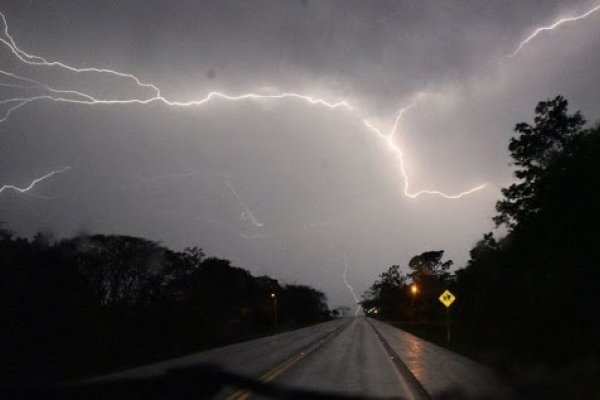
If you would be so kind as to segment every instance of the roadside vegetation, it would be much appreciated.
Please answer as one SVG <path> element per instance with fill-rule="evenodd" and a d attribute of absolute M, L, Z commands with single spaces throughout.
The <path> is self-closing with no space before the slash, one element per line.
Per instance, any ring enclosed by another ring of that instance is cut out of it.
<path fill-rule="evenodd" d="M 310 287 L 296 284 L 283 284 L 267 276 L 254 277 L 248 270 L 231 265 L 230 261 L 206 256 L 200 248 L 189 248 L 179 252 L 171 250 L 155 242 L 136 237 L 112 235 L 83 235 L 54 242 L 44 235 L 38 234 L 31 240 L 12 236 L 6 229 L 0 231 L 0 353 L 2 357 L 0 376 L 4 384 L 43 382 L 113 370 L 273 333 L 274 329 L 281 330 L 295 328 L 327 320 L 330 314 L 324 293 Z M 274 324 L 275 308 L 277 312 L 277 329 Z"/>
<path fill-rule="evenodd" d="M 518 123 L 508 148 L 513 159 L 515 183 L 502 190 L 503 197 L 496 205 L 497 214 L 493 219 L 498 227 L 504 227 L 507 233 L 500 237 L 491 232 L 483 235 L 470 252 L 470 259 L 466 265 L 451 272 L 451 261 L 443 261 L 443 251 L 429 251 L 410 259 L 407 273 L 401 273 L 401 266 L 393 266 L 383 273 L 364 295 L 363 307 L 373 315 L 389 320 L 416 334 L 517 374 L 527 373 L 577 365 L 586 365 L 579 370 L 588 375 L 599 372 L 600 346 L 600 325 L 597 317 L 596 304 L 600 296 L 600 126 L 586 127 L 586 122 L 579 112 L 569 113 L 567 100 L 560 96 L 537 104 L 533 124 Z M 445 330 L 445 309 L 437 298 L 447 288 L 458 298 L 450 308 L 452 341 L 447 344 Z"/>

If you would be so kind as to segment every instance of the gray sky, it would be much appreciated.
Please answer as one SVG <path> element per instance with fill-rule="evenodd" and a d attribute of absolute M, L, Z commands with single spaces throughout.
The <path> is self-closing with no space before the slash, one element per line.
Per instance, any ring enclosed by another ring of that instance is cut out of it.
<path fill-rule="evenodd" d="M 3 0 L 1 8 L 17 46 L 26 52 L 75 67 L 98 67 L 131 74 L 160 88 L 165 99 L 184 102 L 201 99 L 214 90 L 234 96 L 250 92 L 265 95 L 293 92 L 332 102 L 347 101 L 354 109 L 331 108 L 297 99 L 213 100 L 202 105 L 181 108 L 158 102 L 147 104 L 75 104 L 41 100 L 22 106 L 0 125 L 0 183 L 24 187 L 50 171 L 70 166 L 69 170 L 49 177 L 24 195 L 8 188 L 0 193 L 0 220 L 22 235 L 40 230 L 64 237 L 83 231 L 139 235 L 160 241 L 177 249 L 196 244 L 212 255 L 227 257 L 256 274 L 266 273 L 284 281 L 310 284 L 326 292 L 332 306 L 354 303 L 342 277 L 348 260 L 347 281 L 361 294 L 379 274 L 393 264 L 405 265 L 413 254 L 443 248 L 459 267 L 464 264 L 473 243 L 489 230 L 500 188 L 512 182 L 507 145 L 515 123 L 531 119 L 536 102 L 562 93 L 593 122 L 600 113 L 600 12 L 536 35 L 514 58 L 507 57 L 538 27 L 547 26 L 561 18 L 580 15 L 599 5 L 599 1 L 195 1 L 61 1 L 43 2 Z M 36 80 L 54 88 L 80 91 L 96 99 L 125 100 L 150 98 L 153 90 L 138 87 L 133 80 L 109 74 L 72 72 L 60 67 L 26 65 L 0 42 L 0 70 Z M 397 153 L 363 124 L 364 118 L 387 135 L 400 109 L 411 104 L 400 120 L 393 142 L 402 150 L 409 194 L 425 189 L 455 194 L 487 182 L 486 188 L 456 200 L 425 194 L 414 199 L 406 196 Z M 1 100 L 49 94 L 46 89 L 4 86 L 0 86 Z M 24 83 L 2 75 L 0 84 Z M 4 115 L 13 103 L 0 104 L 0 119 Z"/>

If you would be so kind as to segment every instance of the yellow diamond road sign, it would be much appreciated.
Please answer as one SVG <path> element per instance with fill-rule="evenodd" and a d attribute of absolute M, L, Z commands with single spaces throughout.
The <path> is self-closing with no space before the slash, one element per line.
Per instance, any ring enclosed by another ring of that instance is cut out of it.
<path fill-rule="evenodd" d="M 446 307 L 450 307 L 452 303 L 456 300 L 456 297 L 448 290 L 447 290 L 443 292 L 439 298 L 440 302 L 442 302 Z"/>

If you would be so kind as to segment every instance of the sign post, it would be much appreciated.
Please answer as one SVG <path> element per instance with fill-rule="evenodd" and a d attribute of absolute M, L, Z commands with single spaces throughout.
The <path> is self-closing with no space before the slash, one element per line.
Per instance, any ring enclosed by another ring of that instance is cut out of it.
<path fill-rule="evenodd" d="M 446 321 L 447 341 L 449 342 L 451 341 L 450 322 L 449 313 L 450 307 L 452 304 L 456 299 L 456 297 L 448 290 L 446 290 L 440 295 L 439 300 L 446 308 Z"/>

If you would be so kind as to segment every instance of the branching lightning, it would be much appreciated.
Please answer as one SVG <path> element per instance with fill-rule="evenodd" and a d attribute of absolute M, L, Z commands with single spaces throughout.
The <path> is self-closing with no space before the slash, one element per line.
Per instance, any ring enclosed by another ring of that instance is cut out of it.
<path fill-rule="evenodd" d="M 15 112 L 29 103 L 40 101 L 48 101 L 89 105 L 120 105 L 133 104 L 144 105 L 157 102 L 173 107 L 184 107 L 201 106 L 213 100 L 220 99 L 230 101 L 257 100 L 276 100 L 291 99 L 300 100 L 310 104 L 322 106 L 332 109 L 344 108 L 350 111 L 357 111 L 346 101 L 330 102 L 320 98 L 292 92 L 286 92 L 278 94 L 269 94 L 247 93 L 239 95 L 231 95 L 214 91 L 199 99 L 184 102 L 169 100 L 162 95 L 157 85 L 141 81 L 136 75 L 105 68 L 87 67 L 74 67 L 59 61 L 50 61 L 43 57 L 29 53 L 18 47 L 14 38 L 10 35 L 5 15 L 0 11 L 0 17 L 4 26 L 3 33 L 5 37 L 0 37 L 0 43 L 4 44 L 17 59 L 26 65 L 44 67 L 58 67 L 74 73 L 87 73 L 106 74 L 133 81 L 139 88 L 148 90 L 152 93 L 148 97 L 121 99 L 100 99 L 84 92 L 54 88 L 42 82 L 7 71 L 0 70 L 0 77 L 9 78 L 11 82 L 0 82 L 0 86 L 9 88 L 30 89 L 43 89 L 47 93 L 42 95 L 9 97 L 0 101 L 0 105 L 9 105 L 0 119 L 0 124 L 4 122 Z M 405 169 L 402 150 L 393 140 L 403 114 L 414 106 L 420 95 L 413 102 L 399 111 L 389 134 L 384 134 L 366 118 L 361 118 L 363 125 L 386 144 L 398 159 L 400 172 L 403 179 L 403 192 L 407 197 L 416 198 L 424 194 L 441 196 L 447 199 L 457 199 L 483 189 L 488 184 L 482 184 L 457 194 L 447 194 L 437 190 L 421 190 L 414 192 L 409 191 L 409 178 Z M 571 17 L 562 18 L 550 25 L 537 28 L 528 37 L 524 39 L 508 57 L 513 58 L 531 41 L 541 33 L 552 30 L 564 24 L 581 20 L 600 10 L 600 4 L 582 14 Z M 51 173 L 32 182 L 32 187 L 20 188 L 10 185 L 1 186 L 0 192 L 9 189 L 26 192 L 39 182 L 56 173 L 64 172 L 65 168 Z M 262 226 L 247 209 L 244 215 L 256 226 Z"/>
<path fill-rule="evenodd" d="M 0 43 L 4 44 L 17 59 L 24 64 L 31 66 L 46 67 L 57 67 L 75 73 L 87 73 L 106 74 L 133 81 L 141 89 L 148 90 L 152 93 L 145 97 L 136 97 L 121 99 L 101 99 L 84 92 L 54 88 L 41 82 L 5 71 L 0 71 L 0 75 L 13 79 L 16 83 L 3 83 L 9 85 L 42 89 L 46 93 L 33 96 L 23 96 L 11 97 L 0 101 L 0 105 L 8 105 L 7 109 L 0 119 L 0 123 L 4 122 L 15 112 L 29 103 L 43 101 L 47 101 L 85 105 L 122 105 L 131 104 L 144 105 L 152 103 L 160 103 L 172 107 L 188 107 L 201 106 L 211 101 L 219 99 L 229 101 L 264 100 L 297 100 L 331 109 L 344 108 L 354 117 L 358 117 L 369 131 L 384 141 L 398 160 L 403 183 L 403 192 L 407 197 L 416 198 L 424 194 L 441 196 L 447 199 L 457 199 L 485 188 L 486 184 L 479 185 L 463 192 L 452 194 L 447 194 L 437 190 L 422 190 L 415 192 L 409 191 L 409 178 L 405 169 L 402 151 L 394 141 L 393 136 L 403 115 L 414 103 L 400 110 L 389 134 L 384 134 L 368 120 L 362 117 L 360 113 L 345 100 L 333 102 L 320 98 L 293 92 L 286 92 L 278 94 L 268 94 L 248 93 L 237 95 L 231 95 L 214 91 L 199 99 L 188 101 L 174 101 L 162 96 L 160 89 L 156 85 L 144 82 L 135 75 L 104 68 L 86 67 L 74 67 L 58 61 L 50 61 L 42 57 L 28 53 L 17 46 L 16 42 L 10 34 L 5 16 L 0 11 L 0 16 L 4 25 L 4 37 L 0 37 Z M 247 217 L 256 225 L 251 213 L 246 213 Z"/>
<path fill-rule="evenodd" d="M 4 33 L 6 39 L 0 37 L 0 42 L 4 43 L 19 60 L 26 64 L 36 66 L 49 66 L 47 67 L 58 66 L 72 72 L 80 72 L 84 73 L 88 72 L 97 73 L 106 73 L 121 77 L 130 79 L 135 81 L 138 86 L 152 89 L 156 97 L 160 96 L 160 90 L 154 85 L 142 82 L 135 76 L 131 74 L 122 73 L 114 70 L 101 68 L 76 68 L 57 61 L 47 61 L 45 58 L 27 53 L 18 47 L 8 30 L 8 24 L 4 15 L 1 11 L 0 16 L 4 26 Z"/>
<path fill-rule="evenodd" d="M 548 26 L 544 26 L 536 29 L 524 40 L 520 43 L 513 53 L 512 53 L 507 57 L 511 58 L 515 57 L 527 43 L 528 43 L 541 33 L 547 31 L 553 30 L 563 24 L 577 21 L 586 18 L 592 14 L 600 10 L 600 4 L 582 14 L 577 16 L 571 17 L 562 18 L 552 24 Z"/>
<path fill-rule="evenodd" d="M 0 187 L 0 193 L 1 193 L 7 190 L 12 190 L 21 193 L 26 193 L 33 189 L 37 184 L 51 177 L 51 176 L 65 172 L 72 168 L 69 166 L 58 170 L 54 170 L 44 175 L 33 180 L 28 186 L 21 188 L 14 185 L 8 184 L 4 185 Z"/>
<path fill-rule="evenodd" d="M 482 189 L 487 186 L 487 183 L 481 184 L 466 191 L 455 194 L 448 194 L 435 190 L 422 190 L 412 193 L 409 190 L 409 178 L 404 166 L 404 160 L 402 151 L 399 146 L 395 143 L 393 139 L 398 127 L 400 121 L 404 113 L 414 107 L 417 101 L 423 94 L 419 94 L 409 105 L 399 110 L 392 128 L 388 134 L 383 133 L 370 122 L 366 119 L 362 120 L 364 126 L 379 138 L 385 142 L 392 152 L 396 155 L 399 162 L 400 171 L 403 178 L 403 191 L 405 196 L 412 198 L 416 198 L 423 194 L 436 195 L 449 199 L 458 199 Z"/>

